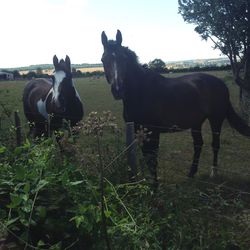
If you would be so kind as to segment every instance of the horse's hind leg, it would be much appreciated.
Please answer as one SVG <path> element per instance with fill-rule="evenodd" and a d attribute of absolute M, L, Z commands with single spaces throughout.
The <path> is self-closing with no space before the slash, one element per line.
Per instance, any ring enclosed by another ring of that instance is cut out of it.
<path fill-rule="evenodd" d="M 193 177 L 197 171 L 198 170 L 198 166 L 201 152 L 202 150 L 203 140 L 201 132 L 201 123 L 200 125 L 192 128 L 191 131 L 193 139 L 194 150 L 193 161 L 191 166 L 190 171 L 188 175 L 189 177 Z"/>
<path fill-rule="evenodd" d="M 210 176 L 211 177 L 215 176 L 217 174 L 218 166 L 218 154 L 220 146 L 220 137 L 221 129 L 223 121 L 219 120 L 217 120 L 209 119 L 210 124 L 212 132 L 212 139 L 213 157 L 213 163 L 212 170 Z"/>

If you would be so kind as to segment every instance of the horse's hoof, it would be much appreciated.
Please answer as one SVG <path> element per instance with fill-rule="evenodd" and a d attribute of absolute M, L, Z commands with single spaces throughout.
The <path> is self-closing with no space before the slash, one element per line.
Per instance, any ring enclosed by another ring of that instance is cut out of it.
<path fill-rule="evenodd" d="M 189 172 L 188 177 L 193 178 L 197 171 L 197 167 L 191 167 Z"/>

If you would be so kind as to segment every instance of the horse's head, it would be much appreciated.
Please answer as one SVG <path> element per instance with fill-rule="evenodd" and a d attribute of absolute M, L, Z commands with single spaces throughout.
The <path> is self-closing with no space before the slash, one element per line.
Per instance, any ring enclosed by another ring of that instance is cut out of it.
<path fill-rule="evenodd" d="M 55 70 L 54 72 L 53 79 L 53 89 L 52 102 L 54 106 L 54 109 L 56 113 L 64 113 L 66 109 L 66 107 L 68 100 L 72 94 L 75 95 L 75 90 L 73 85 L 71 69 L 71 64 L 70 59 L 67 55 L 64 61 L 62 58 L 59 62 L 57 57 L 56 54 L 53 58 L 53 62 Z"/>
<path fill-rule="evenodd" d="M 101 59 L 103 64 L 106 77 L 107 81 L 111 84 L 111 90 L 113 95 L 115 99 L 122 99 L 124 96 L 124 83 L 127 71 L 128 64 L 127 61 L 127 56 L 125 48 L 121 45 L 122 41 L 122 36 L 121 31 L 117 30 L 116 38 L 115 42 L 114 40 L 108 40 L 108 39 L 104 31 L 102 33 L 101 38 L 104 49 L 104 52 Z"/>

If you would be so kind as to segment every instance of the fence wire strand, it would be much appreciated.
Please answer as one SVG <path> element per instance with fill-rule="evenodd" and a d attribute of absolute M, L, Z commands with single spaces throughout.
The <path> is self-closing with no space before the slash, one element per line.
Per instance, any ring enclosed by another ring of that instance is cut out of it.
<path fill-rule="evenodd" d="M 131 144 L 126 147 L 119 153 L 103 168 L 107 169 L 111 168 L 109 167 L 111 166 L 122 157 L 124 157 L 127 153 L 130 148 L 135 144 L 137 140 L 135 139 Z M 241 173 L 240 173 L 236 171 L 228 170 L 217 167 L 214 168 L 217 169 L 217 170 L 225 173 L 237 175 L 241 176 Z M 180 130 L 182 129 L 175 131 L 172 132 L 180 132 L 182 133 L 181 137 L 183 136 L 187 136 L 191 139 L 190 130 Z M 169 130 L 173 129 L 173 127 L 169 127 L 150 125 L 143 126 L 147 127 L 161 129 Z M 202 152 L 207 151 L 209 150 L 211 153 L 211 147 L 205 144 L 204 144 L 202 148 Z M 30 124 L 28 123 L 23 124 L 25 125 L 21 125 L 22 130 L 23 129 L 25 128 L 25 129 L 30 127 Z M 250 172 L 244 172 L 244 176 L 250 176 Z M 240 192 L 244 192 L 248 194 L 250 194 L 250 193 L 240 190 L 235 189 L 235 192 L 236 191 Z M 193 132 L 201 133 L 201 131 L 199 130 L 193 130 Z M 186 178 L 190 178 L 184 175 L 180 175 L 180 177 Z M 232 133 L 232 136 L 237 137 L 236 134 L 237 133 Z M 170 161 L 166 158 L 159 158 L 161 159 Z M 212 132 L 211 130 L 211 133 L 218 134 L 218 132 Z M 209 184 L 213 184 L 210 182 L 205 182 L 205 183 Z M 234 189 L 230 188 L 231 187 L 226 187 L 226 188 L 234 190 Z M 14 123 L 13 121 L 13 125 L 14 127 Z M 178 175 L 178 173 L 175 174 Z M 187 134 L 188 132 L 188 136 Z"/>
<path fill-rule="evenodd" d="M 182 174 L 178 173 L 175 169 L 166 169 L 169 171 L 174 171 L 174 175 L 189 181 L 203 184 L 207 186 L 214 186 L 215 188 L 222 189 L 222 188 L 231 191 L 229 192 L 237 193 L 241 195 L 250 195 L 250 192 L 241 189 L 230 187 L 226 185 L 225 186 L 225 182 L 219 184 L 212 182 L 201 180 L 197 178 L 193 178 L 187 177 L 184 173 Z M 110 167 L 116 162 L 127 154 L 129 150 L 133 145 L 137 143 L 137 142 L 136 138 L 131 144 L 123 148 L 123 150 L 116 155 L 104 168 L 105 170 L 109 170 Z M 39 249 L 29 244 L 23 240 L 17 235 L 14 233 L 7 227 L 1 222 L 0 223 L 3 228 L 4 228 L 12 235 L 21 242 L 22 242 L 32 249 Z M 233 175 L 237 174 L 241 176 L 241 173 L 234 171 L 224 169 L 217 167 L 216 168 L 217 170 L 223 172 Z M 211 147 L 204 145 L 202 150 L 209 150 L 207 149 Z M 25 128 L 29 127 L 29 124 L 26 124 L 20 127 Z M 246 172 L 244 172 L 244 176 L 250 176 L 250 173 Z M 166 160 L 168 161 L 172 159 L 162 158 L 160 157 L 161 160 Z M 189 132 L 189 137 L 190 135 L 190 130 Z M 200 131 L 196 131 L 199 132 L 200 134 Z M 121 202 L 123 202 L 122 199 Z"/>

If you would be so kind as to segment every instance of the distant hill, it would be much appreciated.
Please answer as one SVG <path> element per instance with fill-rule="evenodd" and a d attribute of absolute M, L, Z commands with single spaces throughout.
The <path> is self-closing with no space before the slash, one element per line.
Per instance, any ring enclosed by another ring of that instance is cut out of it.
<path fill-rule="evenodd" d="M 220 66 L 229 65 L 230 63 L 229 59 L 227 58 L 214 58 L 212 59 L 195 59 L 179 61 L 169 61 L 165 62 L 167 68 L 189 68 L 199 66 L 199 67 L 216 66 Z M 27 71 L 25 72 L 32 71 L 36 71 L 37 69 L 46 70 L 51 70 L 54 68 L 53 64 L 39 64 L 37 65 L 33 65 L 21 67 L 11 68 L 5 68 L 0 70 L 5 71 L 15 71 L 13 70 L 22 71 Z M 104 66 L 100 63 L 94 64 L 85 63 L 81 63 L 83 64 L 72 64 L 72 68 L 78 69 L 89 68 L 100 68 Z"/>
<path fill-rule="evenodd" d="M 52 69 L 54 68 L 53 64 L 39 64 L 37 65 L 33 65 L 20 67 L 10 68 L 3 68 L 2 71 L 12 71 L 16 70 L 21 71 L 36 71 L 37 69 L 46 70 Z M 102 65 L 101 63 L 97 64 L 92 64 L 84 63 L 82 64 L 71 64 L 72 68 L 80 69 L 78 68 L 97 68 L 102 67 Z"/>
<path fill-rule="evenodd" d="M 201 67 L 217 66 L 218 67 L 228 65 L 230 65 L 230 62 L 228 58 L 213 58 L 211 59 L 195 59 L 191 60 L 175 61 L 170 61 L 166 62 L 166 67 L 169 68 L 189 68 L 198 66 Z"/>

